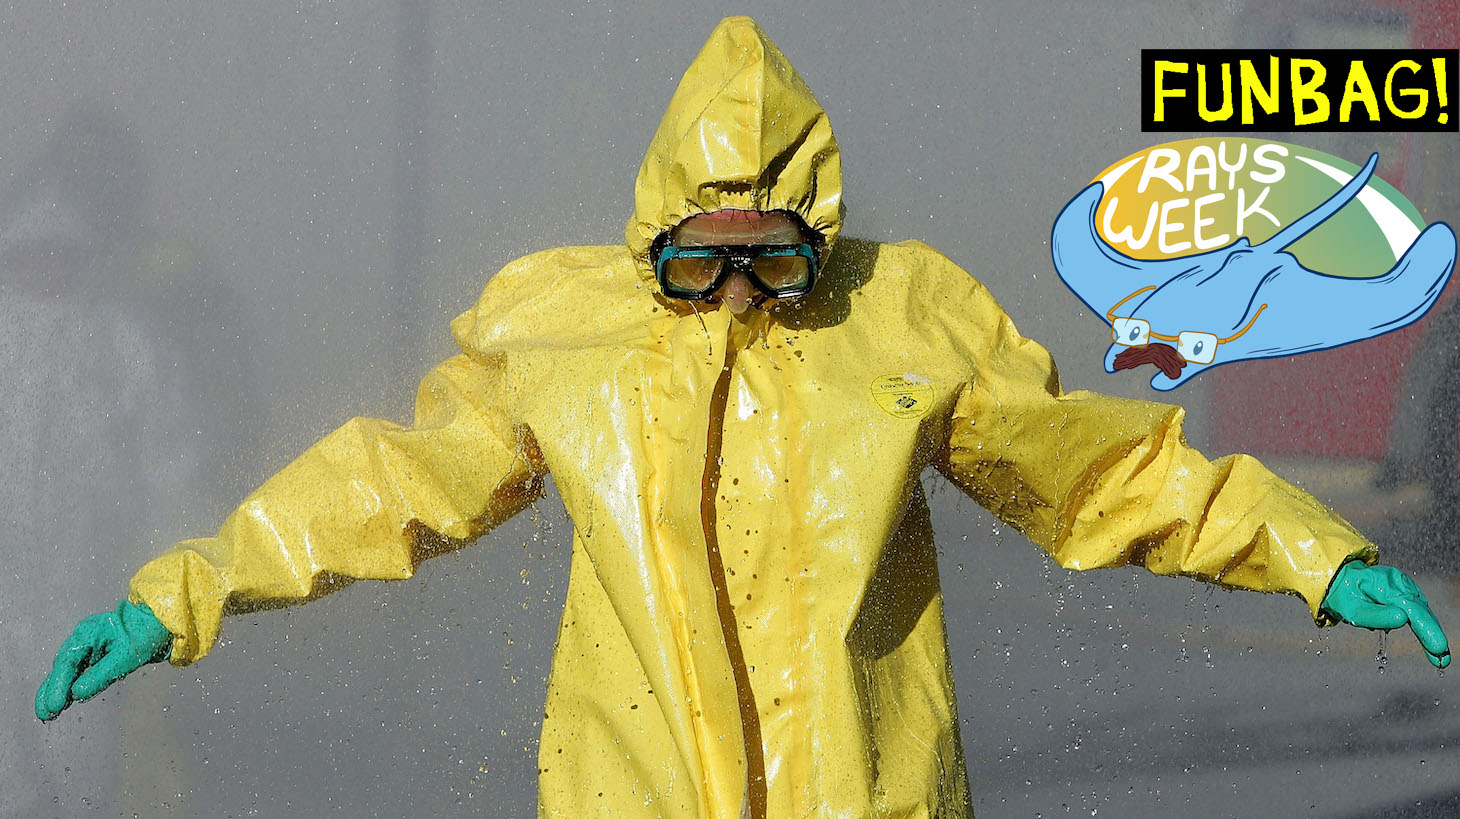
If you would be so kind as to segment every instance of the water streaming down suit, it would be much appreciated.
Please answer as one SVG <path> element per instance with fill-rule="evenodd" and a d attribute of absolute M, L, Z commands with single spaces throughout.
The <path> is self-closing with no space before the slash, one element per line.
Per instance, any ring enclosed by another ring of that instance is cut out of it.
<path fill-rule="evenodd" d="M 172 662 L 190 664 L 210 651 L 223 614 L 267 602 L 302 600 L 352 578 L 408 578 L 422 559 L 471 540 L 534 501 L 551 473 L 575 526 L 567 600 L 550 677 L 540 751 L 540 811 L 547 816 L 967 815 L 969 804 L 929 512 L 918 476 L 930 464 L 1069 568 L 1140 564 L 1155 572 L 1304 597 L 1315 620 L 1331 577 L 1348 557 L 1375 560 L 1373 545 L 1318 503 L 1244 455 L 1210 462 L 1184 444 L 1179 407 L 1063 390 L 1048 352 L 1022 336 L 979 282 L 925 244 L 840 241 L 840 156 L 825 114 L 795 70 L 750 19 L 729 18 L 716 29 L 678 87 L 640 170 L 625 245 L 557 248 L 517 260 L 492 277 L 476 306 L 451 325 L 461 351 L 422 380 L 411 427 L 357 418 L 322 440 L 248 498 L 213 538 L 183 542 L 139 571 L 130 588 L 173 633 Z M 794 211 L 826 240 L 824 277 L 812 295 L 744 316 L 664 298 L 655 288 L 647 252 L 656 236 L 693 214 L 729 208 Z"/>

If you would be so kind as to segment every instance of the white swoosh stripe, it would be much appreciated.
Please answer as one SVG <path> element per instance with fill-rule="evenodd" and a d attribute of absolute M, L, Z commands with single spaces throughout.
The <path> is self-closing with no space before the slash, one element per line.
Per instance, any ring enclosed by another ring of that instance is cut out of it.
<path fill-rule="evenodd" d="M 1396 261 L 1405 253 L 1419 235 L 1419 229 L 1396 205 L 1367 184 L 1356 197 L 1365 207 L 1383 233 L 1390 246 Z M 1294 156 L 1343 185 L 1355 177 L 1319 161 L 1300 155 Z"/>

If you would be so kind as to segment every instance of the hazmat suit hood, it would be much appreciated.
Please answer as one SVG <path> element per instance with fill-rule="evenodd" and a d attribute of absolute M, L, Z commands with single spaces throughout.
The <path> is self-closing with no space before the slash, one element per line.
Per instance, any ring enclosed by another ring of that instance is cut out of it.
<path fill-rule="evenodd" d="M 721 21 L 684 75 L 649 146 L 636 180 L 634 214 L 626 229 L 626 242 L 635 259 L 647 269 L 650 246 L 659 235 L 694 214 L 728 209 L 792 211 L 821 236 L 823 256 L 841 230 L 841 168 L 838 148 L 825 112 L 796 70 L 756 23 L 748 17 L 731 17 Z"/>

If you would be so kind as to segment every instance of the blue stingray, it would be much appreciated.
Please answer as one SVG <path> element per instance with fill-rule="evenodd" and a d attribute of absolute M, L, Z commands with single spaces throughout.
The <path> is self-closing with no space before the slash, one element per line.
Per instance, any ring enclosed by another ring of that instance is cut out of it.
<path fill-rule="evenodd" d="M 1060 277 L 1090 309 L 1108 323 L 1107 311 L 1142 288 L 1153 288 L 1121 305 L 1116 318 L 1145 319 L 1153 333 L 1175 335 L 1183 331 L 1201 331 L 1225 339 L 1249 328 L 1237 338 L 1217 345 L 1215 359 L 1209 364 L 1187 363 L 1174 380 L 1159 372 L 1149 383 L 1155 390 L 1171 390 L 1208 368 L 1246 359 L 1281 357 L 1335 347 L 1394 331 L 1420 318 L 1435 302 L 1449 278 L 1456 259 L 1456 237 L 1443 221 L 1427 226 L 1388 273 L 1368 278 L 1351 278 L 1310 271 L 1284 249 L 1321 224 L 1359 194 L 1372 174 L 1378 159 L 1374 153 L 1364 168 L 1332 197 L 1256 247 L 1245 236 L 1222 248 L 1173 259 L 1142 261 L 1124 255 L 1105 242 L 1096 229 L 1096 211 L 1105 191 L 1100 181 L 1090 185 L 1065 206 L 1054 223 L 1051 240 L 1053 260 Z M 1105 370 L 1115 372 L 1114 357 L 1127 347 L 1112 343 L 1105 356 Z"/>

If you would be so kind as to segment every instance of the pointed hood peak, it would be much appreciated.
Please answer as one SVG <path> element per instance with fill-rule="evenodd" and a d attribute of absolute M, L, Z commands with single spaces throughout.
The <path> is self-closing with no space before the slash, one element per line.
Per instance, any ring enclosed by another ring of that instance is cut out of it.
<path fill-rule="evenodd" d="M 793 211 L 830 246 L 841 229 L 841 180 L 839 152 L 825 111 L 789 62 L 751 17 L 728 17 L 718 25 L 684 75 L 651 142 L 636 181 L 634 214 L 626 229 L 626 242 L 636 258 L 647 266 L 649 247 L 657 236 L 691 215 L 727 209 Z"/>

